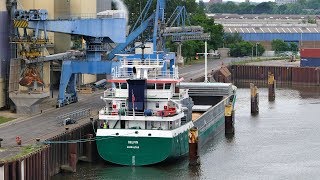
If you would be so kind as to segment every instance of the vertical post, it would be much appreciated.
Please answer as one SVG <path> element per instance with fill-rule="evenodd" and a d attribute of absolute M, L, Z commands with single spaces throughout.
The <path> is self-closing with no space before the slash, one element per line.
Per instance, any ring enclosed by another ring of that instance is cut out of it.
<path fill-rule="evenodd" d="M 3 180 L 5 179 L 5 169 L 4 162 L 0 162 L 0 179 Z"/>
<path fill-rule="evenodd" d="M 234 134 L 234 112 L 233 107 L 231 102 L 225 106 L 225 134 Z"/>
<path fill-rule="evenodd" d="M 72 172 L 76 172 L 77 156 L 77 143 L 70 143 L 69 146 L 69 165 L 71 169 Z"/>
<path fill-rule="evenodd" d="M 251 114 L 253 115 L 258 114 L 259 110 L 259 106 L 258 89 L 253 83 L 250 83 L 251 97 Z"/>
<path fill-rule="evenodd" d="M 253 60 L 253 56 L 254 52 L 253 47 L 254 49 L 254 45 L 252 45 L 252 49 L 250 50 L 252 50 L 251 55 L 251 62 Z"/>
<path fill-rule="evenodd" d="M 258 57 L 258 53 L 257 48 L 258 43 L 256 43 L 256 59 Z"/>
<path fill-rule="evenodd" d="M 204 82 L 208 83 L 206 82 L 208 82 L 207 71 L 207 54 L 208 56 L 207 49 L 207 41 L 205 41 L 205 54 L 204 52 L 205 60 L 205 78 Z"/>
<path fill-rule="evenodd" d="M 195 127 L 194 127 L 189 130 L 189 160 L 192 162 L 197 160 L 198 156 L 198 129 Z"/>
<path fill-rule="evenodd" d="M 275 99 L 275 81 L 274 74 L 273 74 L 270 72 L 268 72 L 268 100 L 270 101 L 274 101 Z"/>
<path fill-rule="evenodd" d="M 184 64 L 184 60 L 182 56 L 182 43 L 180 42 L 178 43 L 177 52 L 177 65 L 179 66 L 183 66 Z"/>
<path fill-rule="evenodd" d="M 86 154 L 87 160 L 88 162 L 92 162 L 93 158 L 92 157 L 93 152 L 92 154 L 93 141 L 92 143 L 93 134 L 87 134 L 87 137 L 88 141 L 86 143 Z"/>

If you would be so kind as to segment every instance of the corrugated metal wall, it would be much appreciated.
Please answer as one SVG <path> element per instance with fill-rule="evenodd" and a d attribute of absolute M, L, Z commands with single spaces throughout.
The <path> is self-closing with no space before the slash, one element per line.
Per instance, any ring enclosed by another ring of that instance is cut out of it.
<path fill-rule="evenodd" d="M 237 85 L 248 85 L 249 83 L 253 83 L 265 86 L 267 86 L 268 72 L 272 72 L 275 76 L 277 86 L 278 85 L 297 85 L 316 86 L 320 86 L 320 69 L 315 67 L 285 67 L 269 66 L 271 67 L 265 66 L 258 66 L 238 65 L 234 65 L 230 67 L 233 82 Z"/>
<path fill-rule="evenodd" d="M 271 41 L 274 39 L 281 39 L 285 41 L 308 41 L 319 41 L 320 39 L 319 33 L 239 33 L 243 38 L 244 40 L 249 41 Z"/>

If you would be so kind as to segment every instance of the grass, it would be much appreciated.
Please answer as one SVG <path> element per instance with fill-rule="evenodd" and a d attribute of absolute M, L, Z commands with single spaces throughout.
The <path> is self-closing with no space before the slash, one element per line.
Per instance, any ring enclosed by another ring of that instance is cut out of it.
<path fill-rule="evenodd" d="M 37 151 L 41 149 L 42 146 L 40 145 L 29 145 L 21 147 L 20 152 L 17 154 L 8 158 L 9 159 L 5 159 L 8 161 L 17 160 L 32 153 Z"/>
<path fill-rule="evenodd" d="M 15 118 L 8 118 L 0 116 L 0 124 L 2 124 L 10 121 L 14 119 Z"/>

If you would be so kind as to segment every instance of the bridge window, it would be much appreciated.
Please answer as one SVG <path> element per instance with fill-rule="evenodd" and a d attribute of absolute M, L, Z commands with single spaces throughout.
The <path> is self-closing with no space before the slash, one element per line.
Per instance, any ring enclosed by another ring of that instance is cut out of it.
<path fill-rule="evenodd" d="M 156 85 L 156 89 L 163 89 L 163 84 L 161 83 L 157 83 Z"/>
<path fill-rule="evenodd" d="M 170 83 L 166 83 L 165 85 L 165 89 L 170 89 L 171 85 Z"/>
<path fill-rule="evenodd" d="M 153 83 L 149 84 L 147 84 L 147 89 L 155 89 L 155 84 Z"/>
<path fill-rule="evenodd" d="M 127 83 L 120 83 L 121 89 L 127 89 Z"/>
<path fill-rule="evenodd" d="M 120 87 L 119 83 L 114 83 L 115 86 L 118 90 Z"/>

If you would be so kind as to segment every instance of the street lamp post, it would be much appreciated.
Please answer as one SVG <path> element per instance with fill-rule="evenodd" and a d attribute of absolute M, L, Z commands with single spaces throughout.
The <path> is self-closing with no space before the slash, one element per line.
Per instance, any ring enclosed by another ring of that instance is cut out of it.
<path fill-rule="evenodd" d="M 251 60 L 253 60 L 253 56 L 254 50 L 253 51 L 254 45 L 252 45 L 252 46 L 251 50 L 252 48 L 251 56 Z"/>
<path fill-rule="evenodd" d="M 257 45 L 260 43 L 256 43 L 256 59 L 258 56 L 258 50 Z"/>
<path fill-rule="evenodd" d="M 204 52 L 205 60 L 205 78 L 204 82 L 208 83 L 209 82 L 207 76 L 207 55 L 208 57 L 207 48 L 207 39 L 205 42 L 205 54 Z"/>

